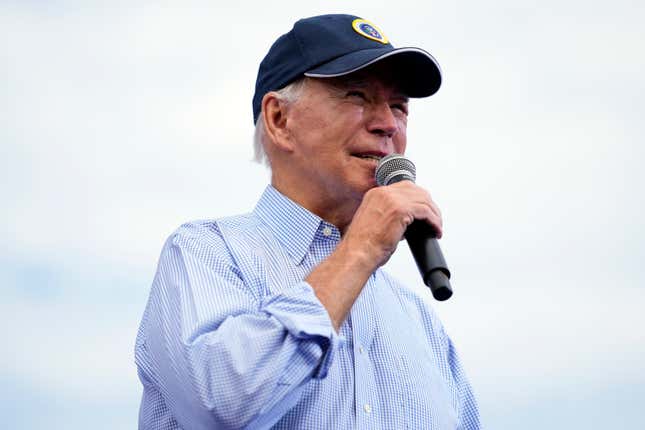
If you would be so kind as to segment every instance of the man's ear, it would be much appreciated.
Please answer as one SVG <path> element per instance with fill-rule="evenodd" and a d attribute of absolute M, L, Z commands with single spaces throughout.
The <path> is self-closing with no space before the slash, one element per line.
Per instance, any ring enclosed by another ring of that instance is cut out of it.
<path fill-rule="evenodd" d="M 268 143 L 275 146 L 279 150 L 290 152 L 293 150 L 293 144 L 290 133 L 287 127 L 287 107 L 286 103 L 278 98 L 277 94 L 273 92 L 266 93 L 262 100 L 262 120 L 264 121 L 265 131 L 269 141 Z"/>

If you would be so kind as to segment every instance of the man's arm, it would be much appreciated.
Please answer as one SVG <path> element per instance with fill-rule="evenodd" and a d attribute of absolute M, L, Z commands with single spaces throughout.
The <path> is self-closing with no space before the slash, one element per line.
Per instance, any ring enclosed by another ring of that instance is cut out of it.
<path fill-rule="evenodd" d="M 447 338 L 447 355 L 452 377 L 459 394 L 458 420 L 459 424 L 459 429 L 468 430 L 479 430 L 481 426 L 478 406 L 470 383 L 463 368 L 458 354 L 450 338 Z"/>
<path fill-rule="evenodd" d="M 440 237 L 442 233 L 442 224 L 440 211 L 432 200 L 428 192 L 409 181 L 403 181 L 392 185 L 370 189 L 366 194 L 343 238 L 333 253 L 310 273 L 306 280 L 313 288 L 320 301 L 327 310 L 336 330 L 341 326 L 347 315 L 370 275 L 379 267 L 386 263 L 395 250 L 407 227 L 415 219 L 424 220 L 433 226 Z"/>
<path fill-rule="evenodd" d="M 245 428 L 250 425 L 269 426 L 299 399 L 297 393 L 306 381 L 325 376 L 339 343 L 327 313 L 308 284 L 303 282 L 294 285 L 284 293 L 261 298 L 254 297 L 229 258 L 221 237 L 216 235 L 203 244 L 202 232 L 195 234 L 188 225 L 169 239 L 162 253 L 137 344 L 137 362 L 144 385 L 151 385 L 161 394 L 174 419 L 184 428 L 198 429 L 215 428 Z M 212 252 L 222 257 L 212 258 Z"/>

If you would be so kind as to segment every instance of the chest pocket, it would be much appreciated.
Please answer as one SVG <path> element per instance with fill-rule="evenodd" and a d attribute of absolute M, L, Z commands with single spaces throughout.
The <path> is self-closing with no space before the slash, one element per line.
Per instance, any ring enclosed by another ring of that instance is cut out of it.
<path fill-rule="evenodd" d="M 388 310 L 378 320 L 390 343 L 395 367 L 398 371 L 396 377 L 399 383 L 394 385 L 397 399 L 402 409 L 402 422 L 406 428 L 417 429 L 431 428 L 450 429 L 457 429 L 457 392 L 449 377 L 449 365 L 442 350 L 442 345 L 426 331 L 422 321 L 417 317 L 418 313 L 408 309 L 392 289 L 388 287 L 378 289 L 379 303 L 387 303 Z"/>

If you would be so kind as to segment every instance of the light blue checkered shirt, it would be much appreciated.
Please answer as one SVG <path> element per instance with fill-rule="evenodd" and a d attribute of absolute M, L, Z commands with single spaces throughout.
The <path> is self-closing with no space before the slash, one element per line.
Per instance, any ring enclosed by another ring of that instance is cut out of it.
<path fill-rule="evenodd" d="M 479 416 L 476 402 L 452 343 L 430 305 L 431 296 L 425 288 L 407 288 L 379 269 L 371 276 L 337 335 L 326 311 L 304 278 L 336 248 L 341 236 L 337 229 L 268 186 L 252 214 L 190 223 L 181 226 L 165 243 L 136 342 L 135 357 L 144 391 L 140 409 L 139 425 L 140 429 L 404 429 L 479 429 Z"/>

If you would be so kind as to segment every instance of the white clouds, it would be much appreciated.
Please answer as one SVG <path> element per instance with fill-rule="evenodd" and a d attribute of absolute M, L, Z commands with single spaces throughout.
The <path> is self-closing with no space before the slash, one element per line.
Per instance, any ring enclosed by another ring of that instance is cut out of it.
<path fill-rule="evenodd" d="M 10 304 L 2 304 L 2 313 L 12 325 L 2 329 L 5 344 L 10 347 L 12 353 L 4 354 L 2 360 L 3 373 L 39 386 L 42 391 L 58 391 L 62 397 L 74 397 L 90 392 L 95 396 L 108 399 L 117 398 L 119 392 L 126 393 L 138 390 L 136 372 L 133 363 L 133 344 L 136 333 L 136 322 L 122 318 L 124 314 L 116 307 L 107 307 L 99 303 L 68 303 L 52 300 L 36 303 L 13 300 Z"/>

